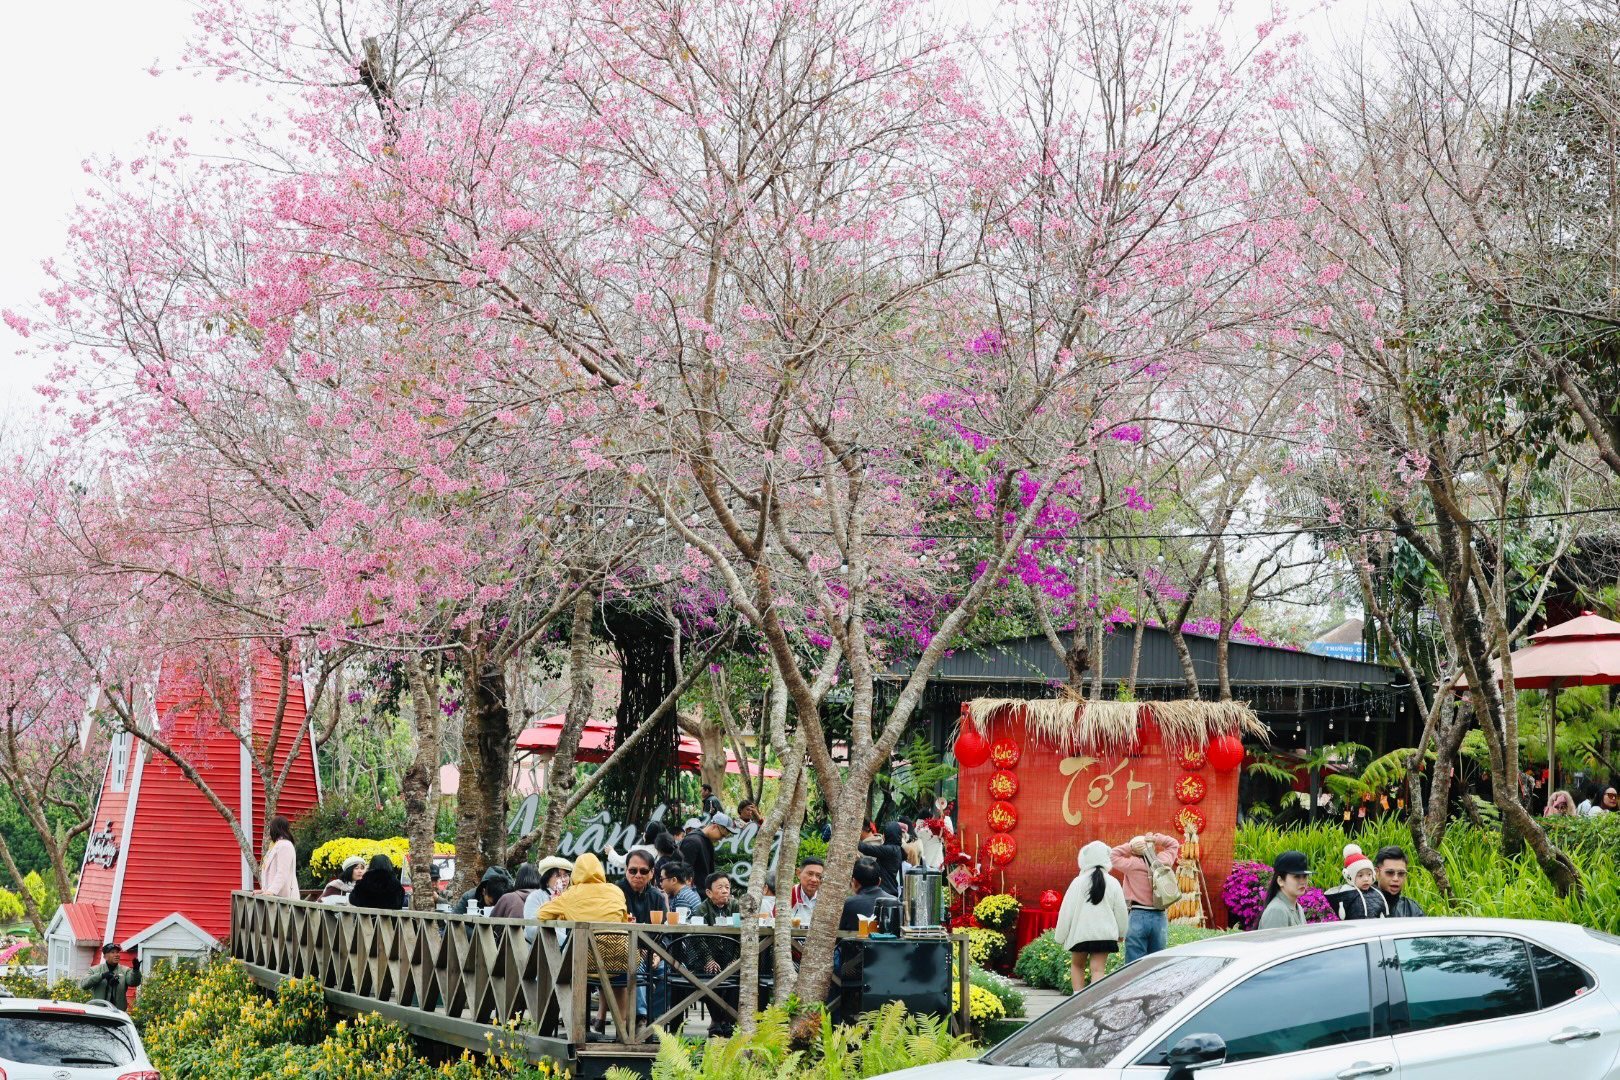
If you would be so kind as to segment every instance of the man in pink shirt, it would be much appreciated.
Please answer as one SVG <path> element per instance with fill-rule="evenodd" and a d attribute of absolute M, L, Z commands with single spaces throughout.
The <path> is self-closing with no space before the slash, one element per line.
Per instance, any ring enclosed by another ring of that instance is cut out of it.
<path fill-rule="evenodd" d="M 1149 833 L 1135 836 L 1128 842 L 1111 849 L 1113 871 L 1120 875 L 1129 912 L 1128 930 L 1125 943 L 1125 960 L 1127 964 L 1167 947 L 1168 931 L 1167 913 L 1153 906 L 1152 883 L 1147 860 L 1151 858 L 1168 867 L 1174 867 L 1179 854 L 1179 840 L 1164 834 Z"/>

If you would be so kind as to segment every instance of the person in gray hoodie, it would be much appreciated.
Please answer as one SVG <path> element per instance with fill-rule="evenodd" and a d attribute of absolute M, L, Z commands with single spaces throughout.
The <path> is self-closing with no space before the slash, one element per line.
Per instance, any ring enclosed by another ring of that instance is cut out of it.
<path fill-rule="evenodd" d="M 502 895 L 512 890 L 514 884 L 512 876 L 504 867 L 496 865 L 486 868 L 478 886 L 463 893 L 450 909 L 453 914 L 463 915 L 468 913 L 470 906 L 475 902 L 479 902 L 480 906 L 487 906 L 482 903 L 482 898 L 494 892 L 494 898 L 488 902 L 492 905 Z M 499 885 L 498 892 L 493 886 Z"/>

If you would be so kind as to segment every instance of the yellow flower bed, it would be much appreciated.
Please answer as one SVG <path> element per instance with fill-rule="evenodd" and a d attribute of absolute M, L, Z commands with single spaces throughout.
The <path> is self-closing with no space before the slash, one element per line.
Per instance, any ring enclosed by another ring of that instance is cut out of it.
<path fill-rule="evenodd" d="M 368 863 L 377 854 L 386 854 L 397 868 L 403 868 L 409 849 L 409 841 L 403 837 L 393 837 L 380 840 L 342 837 L 324 843 L 312 852 L 310 860 L 311 874 L 318 879 L 336 876 L 345 860 L 357 854 Z M 434 850 L 437 855 L 455 855 L 455 846 L 447 843 L 435 843 Z"/>
<path fill-rule="evenodd" d="M 1005 1017 L 1005 1008 L 1000 998 L 986 988 L 976 985 L 969 985 L 969 1010 L 971 1021 L 977 1024 Z M 952 1006 L 953 1012 L 960 1008 L 960 988 L 957 980 L 952 981 Z"/>

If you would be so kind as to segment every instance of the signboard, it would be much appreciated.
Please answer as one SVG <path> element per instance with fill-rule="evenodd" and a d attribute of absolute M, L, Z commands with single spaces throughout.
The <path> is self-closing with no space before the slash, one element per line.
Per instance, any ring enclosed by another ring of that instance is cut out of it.
<path fill-rule="evenodd" d="M 1238 771 L 1220 772 L 1196 755 L 1188 759 L 1167 750 L 1154 732 L 1132 753 L 1066 753 L 1026 736 L 1023 719 L 996 720 L 991 732 L 992 758 L 978 766 L 960 768 L 958 830 L 964 848 L 992 866 L 997 890 L 1015 890 L 1023 903 L 1032 905 L 1046 888 L 1062 894 L 1078 872 L 1078 849 L 1094 839 L 1118 846 L 1145 832 L 1184 836 L 1184 819 L 1200 819 L 1200 862 L 1217 917 L 1225 920 L 1218 892 L 1231 868 L 1238 799 Z"/>
<path fill-rule="evenodd" d="M 110 869 L 115 866 L 119 853 L 118 839 L 111 821 L 108 821 L 104 830 L 91 832 L 87 841 L 85 856 L 86 863 Z"/>
<path fill-rule="evenodd" d="M 565 833 L 560 839 L 557 854 L 570 859 L 586 851 L 603 856 L 609 845 L 621 854 L 639 842 L 644 825 L 615 821 L 606 810 L 586 821 L 575 831 Z M 746 860 L 750 857 L 759 829 L 759 823 L 746 823 L 736 832 L 715 844 L 716 854 L 728 853 Z M 524 835 L 533 828 L 538 815 L 539 795 L 529 795 L 519 806 L 509 823 L 508 838 L 515 839 Z M 751 879 L 752 862 L 744 861 L 733 865 L 729 873 L 739 884 L 746 887 Z M 782 838 L 779 832 L 772 843 L 767 871 L 774 874 Z M 666 804 L 659 804 L 648 820 L 663 821 L 668 809 Z"/>

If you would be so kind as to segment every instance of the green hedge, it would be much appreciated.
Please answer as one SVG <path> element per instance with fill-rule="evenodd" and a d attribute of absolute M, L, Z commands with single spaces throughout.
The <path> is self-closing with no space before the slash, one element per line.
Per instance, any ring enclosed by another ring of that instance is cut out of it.
<path fill-rule="evenodd" d="M 1450 901 L 1442 897 L 1432 877 L 1412 858 L 1407 892 L 1430 914 L 1565 921 L 1620 934 L 1620 820 L 1546 820 L 1550 836 L 1570 855 L 1582 874 L 1584 897 L 1559 897 L 1529 851 L 1511 858 L 1503 855 L 1499 832 L 1456 821 L 1449 828 L 1440 852 L 1455 894 Z M 1342 848 L 1353 839 L 1371 857 L 1384 844 L 1398 844 L 1411 855 L 1415 848 L 1406 826 L 1392 818 L 1350 834 L 1337 825 L 1296 826 L 1284 829 L 1261 825 L 1245 825 L 1236 831 L 1235 858 L 1271 862 L 1279 851 L 1293 849 L 1307 854 L 1319 884 L 1329 888 L 1342 880 Z"/>

